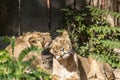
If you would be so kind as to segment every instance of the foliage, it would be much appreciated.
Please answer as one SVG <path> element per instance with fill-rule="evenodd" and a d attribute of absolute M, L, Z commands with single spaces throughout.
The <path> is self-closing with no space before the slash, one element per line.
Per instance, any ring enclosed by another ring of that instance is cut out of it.
<path fill-rule="evenodd" d="M 1 43 L 8 44 L 6 45 L 10 44 L 10 38 L 7 36 L 3 37 L 2 36 Z"/>
<path fill-rule="evenodd" d="M 12 49 L 12 54 L 14 54 L 14 50 L 15 42 L 15 36 L 12 36 L 12 38 L 10 38 L 10 42 Z"/>
<path fill-rule="evenodd" d="M 0 50 L 0 79 L 3 80 L 42 80 L 40 79 L 45 80 L 50 80 L 50 75 L 44 70 L 40 68 L 34 67 L 33 67 L 32 63 L 35 59 L 35 57 L 33 57 L 30 59 L 26 61 L 23 60 L 24 57 L 31 52 L 35 52 L 39 53 L 44 49 L 39 49 L 39 48 L 35 46 L 30 46 L 32 47 L 29 47 L 23 50 L 20 54 L 19 58 L 17 59 L 12 55 L 9 54 L 8 51 L 4 50 Z M 12 44 L 14 48 L 15 41 L 15 37 L 11 37 L 13 38 L 10 38 L 11 42 L 11 46 Z"/>
<path fill-rule="evenodd" d="M 104 61 L 109 63 L 113 67 L 120 67 L 119 63 L 120 63 L 119 56 L 112 51 L 115 48 L 120 48 L 120 34 L 119 36 L 120 29 L 119 27 L 115 27 L 110 25 L 103 16 L 107 16 L 108 14 L 114 16 L 115 18 L 119 18 L 120 16 L 120 14 L 119 13 L 103 10 L 96 8 L 88 6 L 86 7 L 80 11 L 73 9 L 69 7 L 62 9 L 61 13 L 62 15 L 62 19 L 60 21 L 60 29 L 67 29 L 70 35 L 71 40 L 73 44 L 73 46 L 76 52 L 83 56 L 85 56 L 87 57 L 91 55 L 97 56 L 96 58 Z"/>
<path fill-rule="evenodd" d="M 105 62 L 109 63 L 112 67 L 117 68 L 115 67 L 120 67 L 120 60 L 117 56 L 116 54 L 115 54 L 111 56 L 111 54 L 109 53 L 107 54 L 99 54 L 93 55 L 95 54 L 89 56 L 96 58 L 94 59 L 96 59 L 101 62 Z"/>
<path fill-rule="evenodd" d="M 40 49 L 36 46 L 30 46 L 32 47 L 25 48 L 20 54 L 18 59 L 21 61 L 25 56 L 26 55 L 30 53 L 28 52 L 36 52 L 38 53 L 44 50 L 42 49 Z"/>
<path fill-rule="evenodd" d="M 102 15 L 110 15 L 116 18 L 120 18 L 120 13 L 114 12 L 108 10 L 104 10 L 103 8 L 103 10 L 101 9 L 89 6 L 86 7 L 90 9 L 88 10 L 90 10 L 92 15 L 99 15 L 97 14 Z"/>

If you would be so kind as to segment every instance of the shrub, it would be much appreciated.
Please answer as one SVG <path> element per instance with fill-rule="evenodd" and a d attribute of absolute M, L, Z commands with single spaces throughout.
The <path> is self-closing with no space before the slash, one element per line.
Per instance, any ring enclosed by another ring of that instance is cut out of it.
<path fill-rule="evenodd" d="M 17 59 L 12 55 L 5 50 L 0 50 L 0 79 L 3 80 L 50 80 L 50 74 L 47 73 L 47 72 L 40 68 L 36 68 L 32 66 L 32 63 L 35 59 L 35 57 L 33 57 L 30 59 L 26 61 L 21 60 L 25 57 L 25 55 L 29 54 L 29 52 L 39 52 L 43 50 L 44 49 L 39 49 L 39 48 L 35 46 L 30 46 L 32 47 L 29 47 L 23 50 L 20 54 L 19 58 Z M 13 36 L 11 39 L 10 37 L 10 42 L 12 46 L 13 51 L 14 53 L 14 49 L 15 39 Z"/>
<path fill-rule="evenodd" d="M 84 10 L 79 11 L 71 8 L 69 7 L 62 9 L 61 13 L 62 17 L 62 19 L 60 21 L 60 30 L 63 29 L 67 29 L 70 35 L 71 40 L 73 44 L 73 46 L 76 52 L 81 55 L 87 57 L 92 55 L 94 57 L 98 59 L 108 63 L 113 67 L 120 67 L 120 60 L 117 54 L 116 55 L 113 51 L 114 48 L 120 48 L 120 38 L 119 31 L 120 33 L 120 28 L 116 26 L 117 27 L 110 26 L 110 25 L 106 20 L 104 17 L 104 16 L 111 15 L 117 18 L 119 18 L 120 17 L 120 13 L 113 12 L 109 11 L 107 11 L 92 7 L 88 6 L 83 9 Z"/>

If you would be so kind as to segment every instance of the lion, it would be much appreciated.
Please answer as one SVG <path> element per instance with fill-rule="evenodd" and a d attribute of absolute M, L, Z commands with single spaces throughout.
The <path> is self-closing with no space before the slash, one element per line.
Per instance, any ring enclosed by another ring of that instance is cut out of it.
<path fill-rule="evenodd" d="M 53 56 L 53 67 L 52 78 L 51 76 L 52 80 L 80 80 L 78 66 L 77 61 L 78 63 L 76 56 L 77 58 L 77 54 L 73 51 L 71 43 L 69 37 L 68 33 L 66 31 L 64 32 L 63 32 L 62 36 L 60 36 L 54 39 L 51 44 L 50 47 L 51 47 L 50 51 L 52 55 L 53 53 L 54 58 Z"/>
<path fill-rule="evenodd" d="M 4 49 L 6 50 L 17 59 L 18 59 L 21 52 L 26 48 L 33 46 L 37 46 L 39 48 L 46 50 L 50 43 L 52 39 L 50 35 L 50 33 L 46 32 L 28 32 L 16 38 L 14 49 L 14 51 L 12 54 L 12 47 L 13 46 L 9 45 Z M 36 59 L 33 63 L 34 66 L 44 68 L 48 68 L 49 65 L 49 68 L 53 67 L 51 66 L 50 66 L 48 62 L 50 61 L 46 62 L 48 60 L 45 60 L 42 54 L 43 52 L 38 53 L 34 52 L 31 52 L 25 56 L 23 60 L 24 61 L 26 61 L 32 58 L 33 56 L 37 58 Z M 48 56 L 52 57 L 50 56 L 48 51 L 46 51 L 48 52 L 44 51 L 44 54 L 48 54 Z M 52 72 L 49 70 L 49 71 L 47 70 L 48 72 Z"/>
<path fill-rule="evenodd" d="M 46 32 L 47 33 L 33 32 L 28 32 L 26 33 L 21 36 L 16 38 L 16 40 L 14 48 L 14 57 L 18 58 L 20 53 L 21 53 L 21 51 L 28 47 L 32 46 L 36 46 L 40 48 L 45 48 L 51 41 L 52 40 L 50 34 Z M 8 50 L 11 55 L 12 53 L 12 49 L 11 45 L 9 45 L 4 49 L 7 50 Z"/>
<path fill-rule="evenodd" d="M 51 54 L 54 56 L 53 59 L 53 71 L 51 76 L 52 80 L 112 80 L 113 78 L 113 74 L 112 70 L 110 66 L 106 64 L 102 64 L 98 62 L 93 58 L 90 57 L 88 58 L 83 57 L 77 54 L 76 53 L 73 49 L 72 46 L 71 42 L 69 38 L 68 32 L 67 31 L 63 31 L 61 36 L 56 37 L 52 42 L 50 46 L 51 47 L 50 50 Z"/>

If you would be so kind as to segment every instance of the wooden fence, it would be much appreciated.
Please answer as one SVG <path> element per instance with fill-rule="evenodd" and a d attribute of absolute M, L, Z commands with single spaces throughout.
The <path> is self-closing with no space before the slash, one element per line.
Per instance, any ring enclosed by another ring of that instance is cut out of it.
<path fill-rule="evenodd" d="M 57 27 L 58 29 L 58 22 L 60 19 L 60 9 L 71 4 L 72 4 L 73 7 L 80 10 L 82 8 L 87 5 L 89 5 L 100 8 L 110 10 L 117 12 L 120 12 L 120 0 L 17 0 L 1 0 L 0 5 L 0 9 L 2 12 L 6 11 L 4 15 L 6 17 L 1 17 L 1 12 L 0 14 L 0 34 L 1 36 L 6 35 L 16 35 L 24 33 L 22 32 L 33 31 L 43 31 L 41 32 L 50 31 L 54 31 Z M 118 26 L 120 26 L 120 20 L 118 19 L 114 19 L 113 17 L 114 21 L 114 24 Z M 3 23 L 2 21 L 5 19 L 6 20 L 5 24 L 7 25 L 1 26 Z M 1 4 L 3 5 L 1 8 Z"/>

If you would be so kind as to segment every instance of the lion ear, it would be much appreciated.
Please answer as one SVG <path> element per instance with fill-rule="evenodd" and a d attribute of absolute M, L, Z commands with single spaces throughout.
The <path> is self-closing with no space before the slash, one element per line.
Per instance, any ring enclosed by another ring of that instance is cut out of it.
<path fill-rule="evenodd" d="M 69 38 L 69 36 L 68 31 L 64 30 L 62 33 L 62 36 L 65 37 Z"/>

